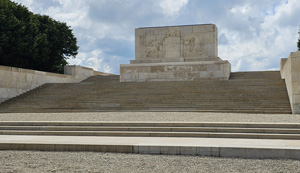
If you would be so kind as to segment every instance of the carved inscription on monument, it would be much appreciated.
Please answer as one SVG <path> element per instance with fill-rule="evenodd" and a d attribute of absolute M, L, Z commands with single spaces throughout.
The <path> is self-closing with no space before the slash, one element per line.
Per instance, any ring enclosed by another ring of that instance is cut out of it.
<path fill-rule="evenodd" d="M 164 58 L 167 59 L 175 59 L 180 57 L 181 50 L 180 41 L 180 37 L 169 37 L 164 40 Z"/>
<path fill-rule="evenodd" d="M 175 59 L 180 57 L 181 50 L 180 39 L 181 41 L 180 35 L 180 31 L 176 28 L 168 28 L 167 32 L 167 36 L 164 40 L 164 44 L 163 42 L 164 48 L 164 58 L 167 59 Z"/>

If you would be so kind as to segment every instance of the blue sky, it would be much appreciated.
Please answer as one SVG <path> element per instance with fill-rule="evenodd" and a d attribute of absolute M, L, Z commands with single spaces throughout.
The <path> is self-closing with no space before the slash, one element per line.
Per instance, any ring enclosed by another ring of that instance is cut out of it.
<path fill-rule="evenodd" d="M 296 51 L 300 21 L 300 3 L 296 0 L 212 0 L 101 0 L 13 0 L 26 6 L 32 11 L 44 15 L 48 15 L 58 21 L 65 22 L 72 28 L 80 46 L 79 53 L 75 59 L 69 59 L 68 62 L 72 65 L 80 65 L 94 68 L 95 70 L 118 74 L 120 64 L 128 64 L 130 60 L 134 60 L 134 29 L 141 27 L 164 26 L 200 24 L 212 23 L 217 25 L 219 37 L 219 57 L 223 59 L 229 60 L 232 66 L 232 71 L 248 71 L 271 70 L 278 70 L 281 58 L 288 57 L 290 52 Z"/>

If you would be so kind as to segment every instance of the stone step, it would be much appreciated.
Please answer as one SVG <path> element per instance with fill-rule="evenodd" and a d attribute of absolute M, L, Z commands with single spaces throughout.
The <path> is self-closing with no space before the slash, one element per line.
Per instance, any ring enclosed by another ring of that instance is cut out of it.
<path fill-rule="evenodd" d="M 278 93 L 286 93 L 286 91 L 283 87 L 277 88 L 268 87 L 268 88 L 264 87 L 260 88 L 232 88 L 228 89 L 224 88 L 221 91 L 220 88 L 199 88 L 195 87 L 191 89 L 184 88 L 168 89 L 157 88 L 157 90 L 154 90 L 137 88 L 135 92 L 131 90 L 127 89 L 114 88 L 108 89 L 104 91 L 100 89 L 98 90 L 94 90 L 92 89 L 87 92 L 89 94 L 95 93 L 104 94 L 102 93 L 112 94 L 116 93 L 125 94 L 129 95 L 130 93 L 135 94 L 156 94 L 154 93 L 163 94 L 175 94 L 179 95 L 180 93 L 177 92 L 187 91 L 184 93 L 191 94 L 196 93 L 203 94 L 224 93 L 224 94 L 229 93 L 236 93 L 247 94 L 245 93 L 252 94 L 264 93 L 266 94 L 264 95 L 269 95 Z M 62 95 L 67 95 L 71 93 L 84 93 L 84 91 L 77 90 L 73 90 L 65 92 L 63 92 L 55 90 L 51 91 L 46 91 L 46 90 L 42 92 L 31 93 L 33 94 L 31 95 L 60 95 L 59 93 L 64 94 Z M 115 90 L 118 89 L 120 90 Z M 128 93 L 125 92 L 127 91 Z"/>
<path fill-rule="evenodd" d="M 281 76 L 279 71 L 267 71 L 269 72 L 263 71 L 264 72 L 260 71 L 256 71 L 258 72 L 252 71 L 254 72 L 239 72 L 231 73 L 230 78 L 231 79 L 235 79 L 239 78 L 246 79 L 244 78 L 251 79 L 281 79 Z"/>
<path fill-rule="evenodd" d="M 166 138 L 148 137 L 112 137 L 78 136 L 29 136 L 7 135 L 0 135 L 0 150 L 23 150 L 46 151 L 79 151 L 124 153 L 147 154 L 187 155 L 202 156 L 225 157 L 247 158 L 266 159 L 300 159 L 300 144 L 299 140 L 248 139 L 215 138 L 174 138 L 170 137 Z"/>
<path fill-rule="evenodd" d="M 218 110 L 214 109 L 205 109 L 183 108 L 149 108 L 145 109 L 145 108 L 136 107 L 135 109 L 123 107 L 118 107 L 114 108 L 108 107 L 104 107 L 102 108 L 92 108 L 94 109 L 88 108 L 83 108 L 79 109 L 75 108 L 33 108 L 15 109 L 11 109 L 1 110 L 0 112 L 5 113 L 12 113 L 10 112 L 19 113 L 29 112 L 34 113 L 47 113 L 68 112 L 206 112 L 227 113 L 239 113 L 270 114 L 290 114 L 292 113 L 290 109 L 247 109 L 241 110 L 237 109 L 233 110 L 223 109 Z"/>
<path fill-rule="evenodd" d="M 196 98 L 200 99 L 205 98 L 210 98 L 215 97 L 219 99 L 243 98 L 247 99 L 249 96 L 250 100 L 252 98 L 259 98 L 263 99 L 274 98 L 278 97 L 279 98 L 287 98 L 289 97 L 284 94 L 288 94 L 284 92 L 274 93 L 275 94 L 269 93 L 268 94 L 262 93 L 212 93 L 208 94 L 200 93 L 188 93 L 182 94 L 178 93 L 179 91 L 176 93 L 144 93 L 146 94 L 140 93 L 133 94 L 127 93 L 97 93 L 99 94 L 94 93 L 90 93 L 85 95 L 80 93 L 80 94 L 72 96 L 68 95 L 36 95 L 29 98 L 40 99 L 38 98 L 43 99 L 51 98 L 51 99 L 59 97 L 68 97 L 78 98 L 78 99 L 86 97 L 97 98 L 101 96 L 101 97 L 105 98 L 110 97 L 115 98 L 119 96 L 119 98 L 135 98 L 139 97 L 144 98 L 142 97 L 151 98 L 157 98 L 158 95 L 162 98 L 179 98 L 177 99 L 186 98 Z M 25 97 L 21 98 L 24 99 L 28 99 Z"/>
<path fill-rule="evenodd" d="M 207 84 L 199 83 L 195 83 L 197 82 L 190 84 L 186 83 L 178 84 L 174 84 L 170 82 L 166 85 L 165 85 L 161 83 L 152 83 L 148 85 L 133 84 L 126 86 L 125 86 L 121 83 L 117 83 L 107 82 L 104 86 L 104 84 L 99 86 L 94 84 L 85 85 L 75 84 L 67 86 L 65 85 L 60 86 L 62 87 L 51 86 L 51 84 L 45 84 L 45 87 L 37 88 L 40 90 L 34 90 L 35 92 L 42 91 L 54 91 L 52 90 L 60 91 L 56 89 L 58 89 L 68 87 L 68 92 L 71 92 L 73 90 L 83 91 L 92 89 L 95 90 L 100 90 L 104 88 L 106 88 L 109 90 L 113 90 L 114 88 L 125 89 L 123 90 L 129 89 L 133 87 L 139 87 L 136 89 L 141 90 L 146 89 L 157 88 L 161 90 L 165 90 L 169 89 L 173 90 L 182 89 L 204 89 L 208 90 L 213 89 L 217 89 L 221 87 L 217 85 L 222 85 L 222 89 L 226 90 L 234 89 L 231 87 L 237 87 L 237 89 L 262 89 L 266 86 L 270 87 L 270 89 L 277 89 L 285 86 L 285 85 L 284 81 L 280 82 L 281 83 L 275 82 L 270 83 L 272 82 L 267 83 L 265 80 L 259 81 L 255 83 L 250 83 L 250 82 L 246 80 L 247 81 L 241 81 L 240 83 L 234 82 L 226 83 L 230 81 L 223 81 L 223 83 L 217 82 L 219 83 L 205 83 Z M 116 85 L 111 86 L 109 85 L 114 84 Z M 110 88 L 106 87 L 110 86 Z"/>
<path fill-rule="evenodd" d="M 212 97 L 198 95 L 200 96 L 191 97 L 185 96 L 187 97 L 177 96 L 179 97 L 173 96 L 164 96 L 158 97 L 160 96 L 151 96 L 147 97 L 137 96 L 125 97 L 127 96 L 116 97 L 118 96 L 110 97 L 91 97 L 93 98 L 87 97 L 82 97 L 75 100 L 70 100 L 69 103 L 80 103 L 84 102 L 89 103 L 95 102 L 93 103 L 113 102 L 117 102 L 124 103 L 122 102 L 135 103 L 152 103 L 150 102 L 158 103 L 156 102 L 175 103 L 177 102 L 182 103 L 204 103 L 208 102 L 209 103 L 216 102 L 220 103 L 224 102 L 228 102 L 244 104 L 249 104 L 249 102 L 260 104 L 269 103 L 273 104 L 278 103 L 289 103 L 288 98 L 282 96 L 274 97 L 253 96 L 243 97 L 245 96 L 229 97 L 230 98 L 220 96 L 216 97 L 210 96 Z M 35 103 L 39 103 L 41 101 L 46 103 L 47 102 L 60 101 L 58 100 L 61 100 L 54 97 L 41 98 L 35 97 L 36 98 L 24 99 L 20 99 L 27 102 L 25 104 Z"/>
<path fill-rule="evenodd" d="M 204 110 L 224 110 L 222 111 L 230 110 L 234 110 L 247 111 L 251 110 L 256 111 L 263 111 L 261 110 L 270 111 L 279 111 L 279 110 L 283 111 L 290 112 L 290 107 L 288 106 L 282 106 L 280 105 L 276 106 L 272 105 L 266 106 L 257 106 L 253 105 L 245 106 L 217 105 L 188 105 L 184 106 L 179 104 L 167 105 L 158 105 L 160 104 L 146 106 L 142 104 L 132 104 L 122 105 L 115 103 L 111 103 L 113 104 L 105 104 L 84 105 L 86 104 L 77 105 L 73 107 L 75 105 L 50 105 L 46 106 L 40 105 L 32 105 L 31 108 L 50 109 L 68 109 L 81 110 L 79 109 L 86 110 L 90 109 L 101 110 L 106 110 L 104 109 L 113 110 L 118 110 L 123 108 L 125 110 L 131 109 L 134 110 L 149 110 L 174 109 L 193 110 L 197 111 Z M 28 108 L 28 105 L 19 105 L 21 106 L 16 106 L 8 107 L 11 109 L 18 109 L 21 111 Z M 276 109 L 273 108 L 275 107 Z"/>
<path fill-rule="evenodd" d="M 229 127 L 138 127 L 132 126 L 134 127 L 113 126 L 105 127 L 77 126 L 0 126 L 0 130 L 3 131 L 59 131 L 92 131 L 96 132 L 101 131 L 119 131 L 142 132 L 211 132 L 234 133 L 254 133 L 285 134 L 300 134 L 300 129 L 288 128 L 251 128 Z"/>
<path fill-rule="evenodd" d="M 162 94 L 158 93 L 150 93 L 142 94 L 144 93 L 129 94 L 131 93 L 126 94 L 120 93 L 121 94 L 115 93 L 100 93 L 96 94 L 96 93 L 92 94 L 94 93 L 85 94 L 87 95 L 76 93 L 78 94 L 77 97 L 73 96 L 75 98 L 79 98 L 77 99 L 89 97 L 90 98 L 100 98 L 98 97 L 105 98 L 135 98 L 139 97 L 144 98 L 157 98 L 158 96 L 165 99 L 172 98 L 170 99 L 177 98 L 179 99 L 184 98 L 195 98 L 199 99 L 206 98 L 213 98 L 227 100 L 225 99 L 240 98 L 246 98 L 244 99 L 251 98 L 260 98 L 262 99 L 267 98 L 265 99 L 274 98 L 280 98 L 284 99 L 288 98 L 287 93 L 283 92 L 282 93 L 278 92 L 273 94 L 269 93 L 268 94 L 260 93 L 252 93 L 254 94 L 243 92 L 245 93 L 213 93 L 215 94 L 207 93 L 208 94 L 202 93 L 194 93 L 178 94 L 179 90 L 177 93 L 166 93 Z M 58 98 L 71 97 L 69 93 L 69 95 L 46 95 L 43 94 L 39 95 L 35 95 L 29 98 L 34 99 L 53 99 Z M 25 97 L 24 97 L 20 99 L 30 99 Z"/>
<path fill-rule="evenodd" d="M 57 102 L 55 98 L 55 100 L 44 100 L 46 101 L 40 100 L 29 101 L 26 103 L 21 103 L 17 105 L 10 105 L 13 107 L 21 105 L 46 105 L 44 106 L 51 105 L 72 105 L 76 106 L 81 105 L 96 105 L 109 104 L 130 105 L 134 105 L 132 104 L 141 105 L 145 105 L 145 106 L 149 105 L 151 106 L 159 104 L 164 105 L 162 106 L 169 105 L 181 105 L 186 106 L 191 105 L 189 106 L 204 105 L 202 106 L 209 105 L 227 105 L 248 106 L 246 105 L 253 106 L 281 106 L 279 105 L 285 106 L 289 106 L 289 102 L 287 102 L 283 100 L 272 101 L 271 99 L 269 100 L 243 100 L 244 99 L 220 100 L 210 99 L 196 100 L 196 99 L 191 101 L 189 100 L 163 100 L 153 99 L 143 100 L 145 99 L 136 100 L 130 99 L 126 100 L 108 99 L 104 99 L 100 101 L 96 100 L 91 100 L 86 102 L 83 100 L 76 100 L 65 103 L 63 101 L 57 100 Z M 44 103 L 39 103 L 39 101 L 41 101 Z"/>
<path fill-rule="evenodd" d="M 219 92 L 212 92 L 214 91 L 209 92 L 201 91 L 202 92 L 192 91 L 194 92 L 178 93 L 181 91 L 177 90 L 179 91 L 167 91 L 165 92 L 161 91 L 157 92 L 153 92 L 147 91 L 149 92 L 138 91 L 134 93 L 131 94 L 130 92 L 126 93 L 126 91 L 110 92 L 102 93 L 98 92 L 88 92 L 87 95 L 84 95 L 84 93 L 73 92 L 73 94 L 78 94 L 81 96 L 93 96 L 93 97 L 100 96 L 109 96 L 114 97 L 118 96 L 123 97 L 134 97 L 139 96 L 154 97 L 158 95 L 162 96 L 163 97 L 176 97 L 174 96 L 183 97 L 196 97 L 200 95 L 204 97 L 204 96 L 208 97 L 215 96 L 220 97 L 224 96 L 231 97 L 235 97 L 239 96 L 240 97 L 247 96 L 252 97 L 250 96 L 257 97 L 267 97 L 265 96 L 272 97 L 280 97 L 278 96 L 285 97 L 287 93 L 287 92 L 283 91 L 271 92 L 265 93 L 268 91 L 259 91 L 255 92 L 239 91 L 233 92 L 235 91 Z M 33 94 L 32 96 L 33 98 L 50 97 L 63 97 L 70 96 L 70 93 L 60 93 L 62 94 L 57 93 L 53 94 L 54 93 L 44 93 L 42 94 Z M 27 97 L 22 97 L 25 98 Z"/>
<path fill-rule="evenodd" d="M 113 136 L 142 137 L 186 137 L 209 138 L 224 138 L 257 139 L 288 139 L 299 140 L 300 138 L 300 134 L 280 134 L 266 133 L 262 134 L 258 133 L 227 133 L 199 132 L 138 132 L 110 131 L 26 131 L 0 130 L 0 135 L 36 135 L 59 136 Z"/>
<path fill-rule="evenodd" d="M 289 139 L 300 140 L 300 124 L 294 123 L 237 123 L 215 122 L 41 122 L 36 121 L 30 122 L 20 122 L 14 121 L 8 122 L 4 121 L 0 121 L 0 135 L 36 135 L 59 136 L 112 136 L 116 137 L 120 136 L 135 137 L 171 137 L 210 138 L 237 138 L 260 139 Z"/>
<path fill-rule="evenodd" d="M 144 122 L 134 121 L 136 122 L 128 121 L 0 121 L 0 126 L 16 126 L 20 127 L 25 126 L 41 126 L 45 127 L 49 126 L 72 127 L 70 126 L 91 127 L 147 127 L 225 127 L 248 128 L 283 128 L 288 129 L 292 128 L 299 129 L 300 127 L 300 123 L 274 123 L 240 122 L 155 122 L 157 121 Z"/>
<path fill-rule="evenodd" d="M 184 91 L 188 91 L 184 93 L 190 94 L 197 93 L 201 94 L 201 93 L 205 94 L 220 93 L 225 93 L 223 94 L 230 93 L 239 93 L 243 94 L 245 93 L 252 94 L 265 93 L 265 95 L 267 95 L 279 93 L 286 93 L 286 89 L 285 91 L 284 88 L 280 87 L 281 88 L 276 88 L 268 87 L 268 90 L 266 87 L 258 88 L 233 88 L 227 89 L 223 88 L 221 91 L 220 88 L 198 88 L 194 87 L 193 89 L 180 88 L 172 89 L 170 87 L 169 91 L 167 88 L 165 89 L 158 88 L 158 90 L 154 90 L 152 91 L 148 89 L 143 89 L 139 88 L 134 92 L 130 90 L 126 89 L 114 90 L 120 88 L 111 88 L 101 92 L 101 89 L 97 90 L 88 90 L 87 94 L 97 93 L 101 93 L 101 94 L 105 93 L 110 94 L 119 93 L 128 94 L 129 96 L 129 93 L 136 94 L 156 94 L 154 93 L 163 94 L 168 94 L 170 93 L 179 95 L 179 93 L 177 92 Z M 40 92 L 32 93 L 32 95 L 60 95 L 59 93 L 64 94 L 62 95 L 67 95 L 71 93 L 81 93 L 84 91 L 77 90 L 73 90 L 65 92 L 61 92 L 56 90 L 48 91 L 44 90 L 46 91 Z M 128 93 L 125 92 L 127 91 Z M 267 93 L 264 92 L 269 92 Z"/>

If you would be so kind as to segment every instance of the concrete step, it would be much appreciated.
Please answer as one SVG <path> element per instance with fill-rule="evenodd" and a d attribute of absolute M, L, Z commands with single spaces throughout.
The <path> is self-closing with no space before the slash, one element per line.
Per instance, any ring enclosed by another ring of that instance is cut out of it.
<path fill-rule="evenodd" d="M 262 123 L 195 123 L 189 122 L 185 123 L 175 122 L 0 122 L 0 135 L 37 135 L 60 136 L 107 136 L 148 137 L 173 137 L 216 138 L 237 138 L 260 139 L 291 139 L 300 140 L 300 124 L 282 123 L 284 124 Z"/>
<path fill-rule="evenodd" d="M 139 108 L 138 107 L 134 109 L 130 108 L 113 108 L 109 107 L 105 108 L 105 107 L 101 109 L 97 108 L 92 109 L 90 108 L 83 109 L 85 108 L 78 109 L 74 108 L 36 108 L 34 109 L 30 108 L 20 110 L 12 109 L 8 109 L 0 112 L 7 113 L 12 113 L 10 112 L 21 113 L 27 112 L 36 113 L 47 113 L 68 112 L 142 112 L 192 112 L 206 112 L 227 113 L 239 113 L 270 114 L 292 114 L 291 110 L 280 110 L 282 109 L 276 110 L 267 110 L 263 109 L 259 110 L 255 110 L 251 109 L 247 110 L 225 110 L 205 109 L 184 108 L 151 108 L 147 109 Z"/>
<path fill-rule="evenodd" d="M 167 154 L 224 157 L 253 158 L 264 158 L 300 159 L 300 141 L 299 139 L 300 123 L 257 123 L 217 122 L 117 122 L 109 121 L 103 122 L 77 121 L 73 122 L 67 121 L 0 121 L 0 150 L 25 150 L 48 151 L 84 151 L 125 153 L 148 154 Z"/>
<path fill-rule="evenodd" d="M 230 78 L 231 79 L 236 79 L 240 78 L 245 79 L 245 78 L 250 79 L 281 79 L 280 71 L 255 71 L 251 72 L 237 72 L 231 73 Z"/>
<path fill-rule="evenodd" d="M 131 131 L 136 132 L 134 131 L 153 132 L 208 132 L 215 132 L 238 133 L 265 133 L 274 134 L 272 133 L 281 134 L 300 134 L 300 129 L 286 128 L 252 128 L 222 127 L 124 127 L 116 126 L 102 127 L 80 126 L 0 126 L 0 130 L 5 130 L 5 131 L 9 130 L 18 131 Z"/>
<path fill-rule="evenodd" d="M 176 109 L 201 111 L 202 110 L 229 111 L 250 111 L 252 110 L 253 112 L 258 111 L 284 111 L 290 112 L 290 110 L 288 106 L 276 106 L 274 110 L 274 106 L 265 106 L 261 107 L 257 106 L 245 106 L 215 105 L 207 105 L 191 106 L 189 105 L 183 106 L 179 104 L 169 105 L 155 105 L 147 106 L 136 104 L 129 105 L 109 104 L 95 105 L 97 104 L 94 105 L 75 105 L 77 106 L 69 105 L 59 105 L 37 106 L 32 106 L 31 108 L 25 107 L 29 105 L 27 105 L 15 107 L 10 107 L 10 109 L 20 109 L 21 112 L 25 109 L 32 109 L 32 107 L 36 108 L 37 109 L 68 109 L 81 110 L 79 109 L 86 110 L 92 109 L 97 110 L 106 110 L 104 109 L 111 110 L 117 110 L 121 109 L 128 110 L 161 110 L 165 109 L 166 110 L 170 109 L 170 112 L 172 109 L 176 110 Z"/>
<path fill-rule="evenodd" d="M 24 150 L 47 151 L 82 151 L 103 152 L 124 153 L 147 154 L 183 155 L 205 156 L 222 157 L 252 158 L 261 159 L 300 159 L 300 141 L 298 140 L 248 139 L 215 138 L 174 138 L 170 137 L 166 138 L 162 137 L 159 138 L 155 137 L 106 137 L 84 136 L 29 136 L 7 135 L 0 135 L 0 150 Z"/>
<path fill-rule="evenodd" d="M 0 135 L 36 135 L 59 136 L 116 136 L 139 137 L 186 137 L 209 138 L 238 138 L 243 139 L 241 138 L 254 139 L 288 139 L 299 140 L 300 138 L 300 134 L 280 134 L 266 133 L 262 134 L 258 133 L 227 133 L 199 132 L 142 132 L 144 131 L 133 132 L 125 131 L 127 132 L 121 131 L 24 131 L 4 130 L 0 130 Z"/>
<path fill-rule="evenodd" d="M 46 127 L 50 126 L 69 127 L 77 126 L 78 127 L 225 127 L 246 128 L 274 128 L 295 129 L 300 128 L 300 123 L 262 123 L 240 122 L 162 122 L 152 121 L 148 122 L 116 121 L 92 121 L 94 122 L 88 121 L 0 121 L 0 127 L 5 126 L 10 126 L 14 127 L 15 126 L 19 127 L 34 126 L 32 127 L 39 126 Z"/>

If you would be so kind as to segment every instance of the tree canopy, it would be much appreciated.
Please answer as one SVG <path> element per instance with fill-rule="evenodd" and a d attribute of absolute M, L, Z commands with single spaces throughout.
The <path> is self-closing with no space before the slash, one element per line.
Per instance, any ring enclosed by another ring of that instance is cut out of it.
<path fill-rule="evenodd" d="M 64 23 L 56 21 L 48 16 L 35 14 L 29 11 L 26 7 L 9 0 L 1 0 L 0 3 L 0 65 L 10 66 L 31 69 L 52 72 L 59 73 L 63 73 L 63 68 L 67 63 L 67 59 L 71 57 L 75 58 L 78 52 L 77 40 L 69 27 Z"/>
<path fill-rule="evenodd" d="M 298 40 L 298 49 L 300 52 L 300 40 Z"/>

